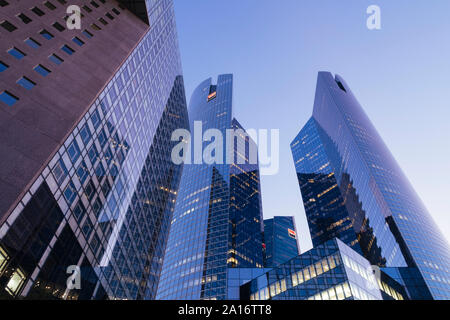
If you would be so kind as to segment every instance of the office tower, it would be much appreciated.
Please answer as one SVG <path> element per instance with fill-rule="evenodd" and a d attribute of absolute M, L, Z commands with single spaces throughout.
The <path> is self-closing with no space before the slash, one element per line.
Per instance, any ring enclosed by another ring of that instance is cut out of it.
<path fill-rule="evenodd" d="M 103 0 L 83 1 L 50 0 L 45 2 L 6 0 L 0 2 L 1 63 L 0 96 L 0 195 L 0 297 L 5 298 L 88 299 L 152 299 L 155 294 L 181 170 L 171 160 L 171 134 L 174 129 L 188 127 L 187 113 L 172 0 L 126 1 Z M 71 18 L 66 15 L 68 4 L 81 6 L 81 29 L 69 29 Z"/>
<path fill-rule="evenodd" d="M 299 253 L 295 223 L 294 217 L 284 216 L 276 216 L 273 218 L 264 220 L 264 233 L 265 255 L 265 260 L 264 267 L 274 267 L 289 260 L 294 257 L 300 254 Z"/>
<path fill-rule="evenodd" d="M 232 130 L 234 143 L 228 145 L 224 143 L 222 151 L 216 149 L 216 155 L 223 153 L 224 158 L 230 150 L 233 156 L 229 161 L 202 161 L 201 157 L 202 153 L 196 150 L 191 164 L 185 163 L 174 213 L 157 295 L 157 299 L 225 299 L 227 295 L 227 268 L 261 267 L 263 263 L 262 240 L 263 225 L 260 193 L 259 170 L 257 158 L 253 163 L 250 150 L 256 150 L 256 145 L 234 118 L 232 101 L 233 75 L 220 75 L 215 85 L 210 78 L 202 83 L 194 90 L 189 107 L 189 117 L 192 141 L 200 141 L 200 145 L 206 151 L 210 142 L 204 142 L 199 127 L 206 136 L 209 129 L 214 129 L 225 139 L 227 131 Z"/>
<path fill-rule="evenodd" d="M 341 241 L 336 238 L 324 243 L 302 254 L 271 269 L 260 269 L 259 274 L 251 280 L 240 286 L 240 299 L 245 300 L 357 300 L 401 300 L 408 299 L 404 287 L 381 271 L 378 276 L 374 275 L 371 265 L 368 261 Z M 230 275 L 235 281 L 240 281 L 245 274 L 235 272 Z"/>
<path fill-rule="evenodd" d="M 406 285 L 410 297 L 414 299 L 450 299 L 450 278 L 449 274 L 450 256 L 448 244 L 425 207 L 344 80 L 339 76 L 333 77 L 329 72 L 319 72 L 313 113 L 312 117 L 291 144 L 292 151 L 312 238 L 315 245 L 335 237 L 339 238 L 364 256 L 370 263 L 383 267 L 386 272 Z"/>

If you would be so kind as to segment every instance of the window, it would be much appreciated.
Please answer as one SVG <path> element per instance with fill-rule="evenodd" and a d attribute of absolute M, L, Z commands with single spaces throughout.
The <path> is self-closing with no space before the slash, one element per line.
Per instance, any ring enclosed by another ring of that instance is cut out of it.
<path fill-rule="evenodd" d="M 91 118 L 92 123 L 95 128 L 99 128 L 98 127 L 100 123 L 100 117 L 97 110 L 95 110 L 92 115 Z"/>
<path fill-rule="evenodd" d="M 73 210 L 73 212 L 77 221 L 80 223 L 86 212 L 86 210 L 83 204 L 80 200 L 75 206 Z"/>
<path fill-rule="evenodd" d="M 57 163 L 53 169 L 53 174 L 58 184 L 61 185 L 66 177 L 68 173 L 67 169 L 63 161 L 60 159 Z"/>
<path fill-rule="evenodd" d="M 30 10 L 35 13 L 37 16 L 41 16 L 45 15 L 45 13 L 37 7 L 35 7 Z"/>
<path fill-rule="evenodd" d="M 83 184 L 88 176 L 88 170 L 84 161 L 82 161 L 76 172 L 80 180 L 81 184 Z"/>
<path fill-rule="evenodd" d="M 85 44 L 82 40 L 77 37 L 74 37 L 72 40 L 73 42 L 80 46 L 83 46 Z"/>
<path fill-rule="evenodd" d="M 94 24 L 93 25 L 92 23 L 91 28 L 97 31 L 101 30 L 101 29 L 98 25 Z"/>
<path fill-rule="evenodd" d="M 57 30 L 61 32 L 65 30 L 65 29 L 60 23 L 56 22 L 53 24 L 53 27 Z"/>
<path fill-rule="evenodd" d="M 55 10 L 56 8 L 57 7 L 50 2 L 48 1 L 43 4 L 47 7 L 47 8 L 51 10 Z"/>
<path fill-rule="evenodd" d="M 77 192 L 75 187 L 72 181 L 70 181 L 70 182 L 66 188 L 64 192 L 64 196 L 69 204 L 72 204 L 75 199 L 77 195 Z"/>
<path fill-rule="evenodd" d="M 13 25 L 13 24 L 6 20 L 5 20 L 0 23 L 0 24 L 3 28 L 10 32 L 12 32 L 18 28 Z"/>
<path fill-rule="evenodd" d="M 15 47 L 10 49 L 9 48 L 8 53 L 11 55 L 15 58 L 19 60 L 26 56 L 26 54 L 22 51 L 21 51 Z"/>
<path fill-rule="evenodd" d="M 65 45 L 60 49 L 70 55 L 71 55 L 76 51 L 74 50 L 70 47 L 66 45 Z"/>
<path fill-rule="evenodd" d="M 93 37 L 93 34 L 86 30 L 85 29 L 82 33 L 88 38 L 89 38 L 89 39 Z"/>
<path fill-rule="evenodd" d="M 92 164 L 94 165 L 98 157 L 98 152 L 96 147 L 94 143 L 89 150 L 88 153 L 89 158 Z"/>
<path fill-rule="evenodd" d="M 105 19 L 101 18 L 100 18 L 97 20 L 103 24 L 103 25 L 107 25 L 108 23 Z"/>
<path fill-rule="evenodd" d="M 5 91 L 0 94 L 0 101 L 1 101 L 10 106 L 12 106 L 20 99 L 18 98 L 9 92 L 7 91 Z"/>
<path fill-rule="evenodd" d="M 96 8 L 99 8 L 99 5 L 94 1 L 89 2 L 92 3 L 90 4 Z"/>
<path fill-rule="evenodd" d="M 4 7 L 8 5 L 9 3 L 8 2 L 4 0 L 0 0 L 0 7 Z"/>
<path fill-rule="evenodd" d="M 2 72 L 9 68 L 9 66 L 1 61 L 0 62 L 0 72 Z"/>
<path fill-rule="evenodd" d="M 44 29 L 39 33 L 43 36 L 41 37 L 43 37 L 48 40 L 52 39 L 54 37 L 51 33 Z"/>
<path fill-rule="evenodd" d="M 69 157 L 73 164 L 74 163 L 78 160 L 78 159 L 81 153 L 80 154 L 80 150 L 76 141 L 74 140 L 70 145 L 67 150 Z"/>
<path fill-rule="evenodd" d="M 90 8 L 86 5 L 85 4 L 82 8 L 88 13 L 92 12 L 92 9 Z"/>
<path fill-rule="evenodd" d="M 65 0 L 56 0 L 61 4 L 65 4 L 68 2 Z"/>
<path fill-rule="evenodd" d="M 23 23 L 27 24 L 33 21 L 29 18 L 29 17 L 22 13 L 17 16 Z"/>
<path fill-rule="evenodd" d="M 25 77 L 20 78 L 17 82 L 17 84 L 21 85 L 23 87 L 28 90 L 32 89 L 32 88 L 37 84 L 28 78 L 24 76 Z"/>
<path fill-rule="evenodd" d="M 114 18 L 110 13 L 106 13 L 105 16 L 109 18 L 110 20 L 114 20 Z"/>
<path fill-rule="evenodd" d="M 50 73 L 51 73 L 51 71 L 45 67 L 41 65 L 36 66 L 34 69 L 34 70 L 40 74 L 45 77 L 46 76 Z"/>
<path fill-rule="evenodd" d="M 9 259 L 7 253 L 2 249 L 4 248 L 0 247 L 0 273 L 2 273 L 6 264 L 8 260 Z"/>
<path fill-rule="evenodd" d="M 87 123 L 81 128 L 80 132 L 80 136 L 83 142 L 83 143 L 87 145 L 91 139 L 92 136 L 89 128 Z"/>
<path fill-rule="evenodd" d="M 112 9 L 112 10 L 116 15 L 120 15 L 120 12 L 115 8 Z"/>
<path fill-rule="evenodd" d="M 49 56 L 49 60 L 58 65 L 60 65 L 63 61 L 64 63 L 64 60 L 60 58 L 60 57 L 55 54 L 51 54 L 53 55 Z"/>
<path fill-rule="evenodd" d="M 41 44 L 32 38 L 29 38 L 25 40 L 25 43 L 31 47 L 37 49 L 35 48 L 39 48 L 41 45 Z"/>
<path fill-rule="evenodd" d="M 9 281 L 6 286 L 6 290 L 12 295 L 14 296 L 18 294 L 23 285 L 25 281 L 25 276 L 23 272 L 19 269 L 17 269 L 12 275 Z"/>

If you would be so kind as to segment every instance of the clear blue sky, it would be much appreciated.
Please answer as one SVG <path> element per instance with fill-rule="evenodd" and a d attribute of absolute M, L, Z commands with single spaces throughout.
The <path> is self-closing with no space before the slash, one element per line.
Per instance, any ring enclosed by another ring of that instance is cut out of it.
<path fill-rule="evenodd" d="M 187 97 L 189 102 L 192 91 L 204 79 L 226 73 L 234 73 L 234 114 L 245 128 L 280 128 L 280 171 L 278 175 L 262 178 L 263 209 L 265 218 L 277 215 L 294 215 L 297 221 L 301 250 L 309 250 L 311 244 L 289 144 L 311 115 L 316 81 L 317 71 L 329 71 L 343 76 L 375 125 L 445 235 L 450 238 L 450 82 L 450 0 L 425 1 L 389 0 L 278 0 L 175 0 L 175 6 Z M 382 31 L 369 31 L 366 27 L 366 8 L 372 4 L 381 6 Z"/>

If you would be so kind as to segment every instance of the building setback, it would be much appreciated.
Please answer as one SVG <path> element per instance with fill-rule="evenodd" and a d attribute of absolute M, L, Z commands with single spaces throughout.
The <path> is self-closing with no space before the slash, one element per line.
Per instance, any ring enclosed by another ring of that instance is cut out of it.
<path fill-rule="evenodd" d="M 405 284 L 411 299 L 450 299 L 450 252 L 448 244 L 425 207 L 344 80 L 339 76 L 334 77 L 328 72 L 320 72 L 318 77 L 313 116 L 292 142 L 291 147 L 312 238 L 314 246 L 337 237 L 362 255 L 372 264 L 381 267 L 398 281 Z"/>
<path fill-rule="evenodd" d="M 264 219 L 264 233 L 265 255 L 265 261 L 264 266 L 267 268 L 276 266 L 285 262 L 298 255 L 299 255 L 299 251 L 294 217 L 282 216 L 277 216 L 270 219 Z"/>
<path fill-rule="evenodd" d="M 173 130 L 188 127 L 187 112 L 172 0 L 134 1 L 97 0 L 89 2 L 57 0 L 46 2 L 7 0 L 1 1 L 0 16 L 0 71 L 0 195 L 0 298 L 68 299 L 151 299 L 155 296 L 168 232 L 182 168 L 173 164 L 170 157 L 172 145 L 170 138 Z M 68 30 L 66 10 L 69 4 L 81 6 L 81 30 Z M 81 271 L 81 289 L 67 287 L 66 280 L 77 268 Z"/>

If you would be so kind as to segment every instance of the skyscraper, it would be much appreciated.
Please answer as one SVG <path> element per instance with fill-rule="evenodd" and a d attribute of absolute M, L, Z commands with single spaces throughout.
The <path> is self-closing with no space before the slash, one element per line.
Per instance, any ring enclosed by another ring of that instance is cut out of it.
<path fill-rule="evenodd" d="M 212 79 L 208 79 L 200 84 L 193 93 L 189 107 L 189 120 L 192 135 L 198 134 L 199 126 L 205 134 L 210 129 L 218 131 L 225 138 L 228 130 L 234 130 L 233 146 L 224 144 L 222 152 L 225 156 L 230 149 L 234 159 L 230 162 L 220 161 L 210 164 L 197 159 L 200 154 L 194 155 L 194 164 L 185 164 L 179 190 L 157 295 L 157 299 L 225 299 L 227 295 L 227 268 L 240 268 L 261 267 L 263 263 L 262 240 L 262 231 L 263 227 L 258 164 L 249 160 L 250 149 L 256 145 L 232 115 L 233 108 L 232 103 L 233 75 L 219 75 L 216 85 L 212 83 Z M 208 145 L 200 131 L 200 136 L 193 136 L 191 140 L 199 140 L 204 149 Z"/>
<path fill-rule="evenodd" d="M 344 80 L 339 76 L 333 77 L 329 72 L 319 72 L 313 115 L 291 145 L 293 155 L 313 242 L 315 246 L 334 237 L 342 239 L 345 243 L 364 255 L 372 264 L 382 267 L 399 281 L 403 281 L 412 299 L 450 299 L 450 252 L 448 244 L 402 171 Z"/>
<path fill-rule="evenodd" d="M 89 299 L 152 299 L 155 295 L 178 184 L 182 168 L 171 161 L 171 132 L 178 128 L 188 128 L 187 112 L 172 0 L 125 1 L 95 0 L 90 2 L 58 0 L 44 2 L 1 0 L 0 31 L 2 39 L 0 46 L 0 155 L 0 297 L 5 298 Z M 65 13 L 69 4 L 81 7 L 81 29 L 71 29 L 67 23 L 71 18 Z M 72 286 L 66 286 L 68 277 L 73 276 Z"/>
<path fill-rule="evenodd" d="M 265 255 L 265 261 L 264 266 L 268 268 L 270 267 L 274 267 L 287 261 L 299 255 L 299 251 L 294 217 L 284 216 L 276 216 L 273 218 L 264 220 L 264 233 Z"/>

